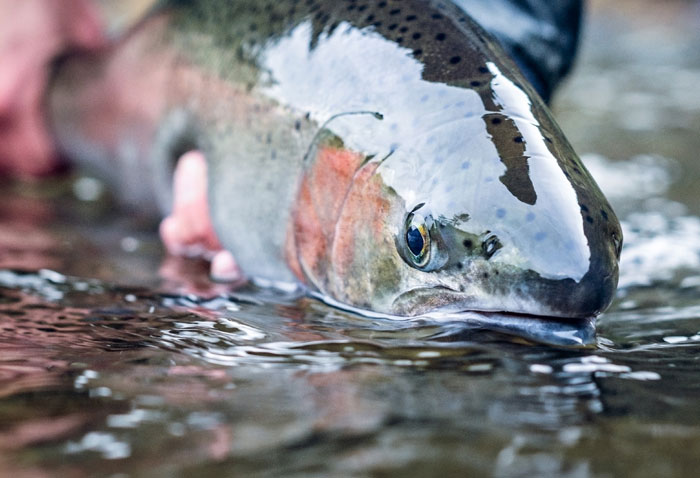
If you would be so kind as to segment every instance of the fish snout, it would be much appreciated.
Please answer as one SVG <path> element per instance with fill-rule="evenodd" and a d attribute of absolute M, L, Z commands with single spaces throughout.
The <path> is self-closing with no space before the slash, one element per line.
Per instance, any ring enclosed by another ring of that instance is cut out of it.
<path fill-rule="evenodd" d="M 608 273 L 604 275 L 591 273 L 578 283 L 562 288 L 563 290 L 557 292 L 555 307 L 562 316 L 573 318 L 585 318 L 599 315 L 602 312 L 609 306 L 613 298 L 617 285 L 618 278 L 617 269 L 612 273 Z"/>
<path fill-rule="evenodd" d="M 569 279 L 558 281 L 551 287 L 547 287 L 549 297 L 541 298 L 545 302 L 550 302 L 552 309 L 563 317 L 580 318 L 595 316 L 603 312 L 613 300 L 617 286 L 619 275 L 619 260 L 622 243 L 622 236 L 618 229 L 604 235 L 600 241 L 591 241 L 589 269 L 580 281 Z"/>

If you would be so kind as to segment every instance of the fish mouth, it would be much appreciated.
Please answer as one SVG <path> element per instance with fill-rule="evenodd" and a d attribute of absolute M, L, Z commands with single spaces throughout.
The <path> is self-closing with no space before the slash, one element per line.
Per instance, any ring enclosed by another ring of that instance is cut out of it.
<path fill-rule="evenodd" d="M 573 320 L 562 317 L 508 311 L 464 309 L 460 310 L 435 310 L 422 314 L 407 316 L 403 314 L 373 312 L 366 309 L 359 309 L 336 301 L 327 296 L 320 293 L 311 292 L 312 296 L 331 306 L 367 317 L 379 319 L 406 320 L 430 320 L 440 323 L 458 323 L 467 330 L 488 330 L 546 345 L 579 348 L 588 348 L 596 345 L 596 317 L 592 315 L 584 318 L 577 318 Z"/>
<path fill-rule="evenodd" d="M 426 318 L 442 322 L 458 322 L 471 329 L 487 330 L 500 333 L 538 343 L 547 345 L 571 348 L 588 348 L 595 347 L 596 341 L 596 316 L 590 316 L 573 320 L 562 317 L 495 311 L 482 311 L 466 310 L 460 312 L 440 314 L 428 314 Z"/>
<path fill-rule="evenodd" d="M 392 305 L 393 313 L 405 316 L 420 316 L 443 319 L 475 316 L 507 318 L 511 320 L 515 319 L 566 322 L 583 322 L 595 319 L 596 314 L 579 314 L 556 310 L 544 302 L 533 297 L 508 296 L 478 297 L 443 286 L 415 288 L 404 292 L 394 299 Z M 511 302 L 512 305 L 504 306 L 504 302 Z M 487 303 L 492 302 L 493 306 Z"/>
<path fill-rule="evenodd" d="M 596 342 L 596 315 L 576 316 L 547 313 L 543 314 L 508 310 L 485 310 L 474 307 L 460 310 L 436 310 L 420 316 L 441 322 L 458 322 L 468 327 L 500 333 L 538 343 L 554 346 L 581 348 L 587 348 L 594 347 Z"/>
<path fill-rule="evenodd" d="M 434 318 L 443 320 L 453 318 L 457 320 L 467 318 L 477 317 L 498 318 L 506 318 L 510 320 L 530 320 L 552 322 L 564 322 L 569 323 L 574 322 L 586 322 L 597 319 L 595 315 L 579 317 L 580 316 L 552 315 L 536 314 L 525 312 L 498 310 L 464 309 L 455 312 L 449 311 L 439 311 L 430 312 L 420 315 L 423 317 Z"/>

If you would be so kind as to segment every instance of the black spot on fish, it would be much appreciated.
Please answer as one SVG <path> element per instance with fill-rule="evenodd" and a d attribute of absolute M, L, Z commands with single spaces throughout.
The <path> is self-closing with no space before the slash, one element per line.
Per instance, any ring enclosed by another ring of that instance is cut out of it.
<path fill-rule="evenodd" d="M 438 20 L 443 18 L 444 17 L 440 14 L 436 14 L 438 13 L 431 15 L 431 18 Z"/>
<path fill-rule="evenodd" d="M 406 21 L 415 21 L 417 19 L 416 15 L 409 15 L 406 17 Z"/>
<path fill-rule="evenodd" d="M 588 216 L 586 216 L 586 221 L 591 224 L 595 221 L 594 220 L 590 215 Z"/>
<path fill-rule="evenodd" d="M 456 268 L 460 270 L 463 269 L 464 265 L 460 262 L 459 261 L 456 265 Z"/>
<path fill-rule="evenodd" d="M 381 1 L 383 2 L 379 2 L 377 6 L 379 7 L 377 8 L 382 8 L 386 7 L 387 3 L 386 1 Z"/>
<path fill-rule="evenodd" d="M 446 39 L 446 35 L 443 33 L 438 33 L 435 37 L 436 40 L 439 41 L 444 41 Z"/>
<path fill-rule="evenodd" d="M 465 239 L 463 242 L 464 247 L 470 249 L 473 247 L 473 242 L 469 239 Z"/>
<path fill-rule="evenodd" d="M 450 58 L 449 62 L 454 65 L 455 64 L 457 64 L 461 62 L 461 57 L 459 56 L 454 56 Z"/>
<path fill-rule="evenodd" d="M 472 87 L 477 87 L 481 86 L 481 82 L 477 81 L 471 81 L 470 84 Z"/>
<path fill-rule="evenodd" d="M 404 33 L 405 33 L 409 30 L 408 27 L 404 26 L 402 26 L 399 30 L 399 32 Z"/>
<path fill-rule="evenodd" d="M 417 32 L 412 35 L 412 37 L 415 41 L 416 40 L 420 39 L 422 35 L 420 32 Z"/>
<path fill-rule="evenodd" d="M 389 29 L 387 30 L 392 30 L 392 31 L 396 29 L 398 26 L 398 24 L 394 24 L 396 23 L 392 24 L 387 27 Z"/>
<path fill-rule="evenodd" d="M 489 69 L 487 67 L 483 66 L 482 66 L 478 68 L 478 71 L 483 74 L 485 74 L 489 73 Z"/>
<path fill-rule="evenodd" d="M 500 182 L 505 185 L 510 193 L 525 204 L 534 205 L 537 199 L 537 195 L 531 180 L 528 159 L 525 153 L 524 141 L 517 126 L 513 120 L 497 113 L 493 113 L 482 116 L 498 152 L 500 160 L 506 167 L 506 171 L 499 177 Z"/>
<path fill-rule="evenodd" d="M 402 37 L 397 37 L 395 41 L 400 44 L 403 42 L 404 38 Z"/>
<path fill-rule="evenodd" d="M 392 15 L 396 15 L 400 13 L 402 11 L 399 9 L 393 9 L 389 11 L 389 14 Z"/>
<path fill-rule="evenodd" d="M 300 120 L 296 120 L 294 126 L 295 130 L 299 131 L 301 128 L 301 122 Z"/>
<path fill-rule="evenodd" d="M 415 49 L 413 52 L 413 53 L 415 56 L 419 56 L 423 53 L 422 49 Z"/>
<path fill-rule="evenodd" d="M 581 211 L 588 213 L 589 212 L 589 208 L 584 204 L 580 204 L 580 207 Z"/>
<path fill-rule="evenodd" d="M 373 14 L 367 15 L 366 22 L 370 23 L 374 21 L 375 17 Z"/>
<path fill-rule="evenodd" d="M 607 212 L 603 210 L 601 210 L 601 215 L 605 221 L 608 221 L 609 217 Z"/>
<path fill-rule="evenodd" d="M 482 276 L 484 279 L 488 279 L 489 278 L 489 274 L 486 272 L 484 272 Z"/>
<path fill-rule="evenodd" d="M 362 12 L 363 11 L 367 9 L 367 5 L 362 5 L 358 7 L 358 11 Z"/>

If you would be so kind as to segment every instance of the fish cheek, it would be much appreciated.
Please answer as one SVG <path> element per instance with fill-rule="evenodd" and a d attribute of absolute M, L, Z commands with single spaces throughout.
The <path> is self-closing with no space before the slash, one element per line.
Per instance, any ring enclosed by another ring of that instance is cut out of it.
<path fill-rule="evenodd" d="M 328 287 L 328 278 L 331 266 L 330 261 L 331 248 L 333 243 L 339 216 L 348 190 L 351 186 L 355 172 L 364 159 L 364 155 L 329 145 L 322 145 L 318 149 L 313 162 L 301 182 L 299 189 L 292 227 L 288 237 L 287 256 L 292 269 L 302 280 L 307 279 L 323 293 Z"/>
<path fill-rule="evenodd" d="M 332 290 L 338 298 L 358 307 L 387 312 L 394 296 L 401 286 L 403 263 L 396 250 L 391 224 L 399 224 L 403 217 L 405 209 L 403 203 L 384 184 L 380 175 L 376 174 L 377 164 L 368 162 L 356 175 L 338 220 L 331 260 L 333 265 Z"/>

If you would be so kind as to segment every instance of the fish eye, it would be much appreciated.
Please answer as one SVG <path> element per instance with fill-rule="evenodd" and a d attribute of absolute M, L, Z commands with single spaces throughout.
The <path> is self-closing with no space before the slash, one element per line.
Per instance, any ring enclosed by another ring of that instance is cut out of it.
<path fill-rule="evenodd" d="M 502 245 L 500 241 L 497 236 L 493 235 L 488 238 L 482 243 L 482 250 L 484 255 L 486 259 L 490 259 L 498 250 L 502 248 Z"/>
<path fill-rule="evenodd" d="M 405 241 L 408 252 L 408 256 L 411 262 L 415 267 L 422 268 L 428 264 L 430 257 L 431 240 L 429 230 L 426 224 L 425 218 L 419 214 L 414 213 L 409 216 L 407 220 L 405 236 Z"/>

